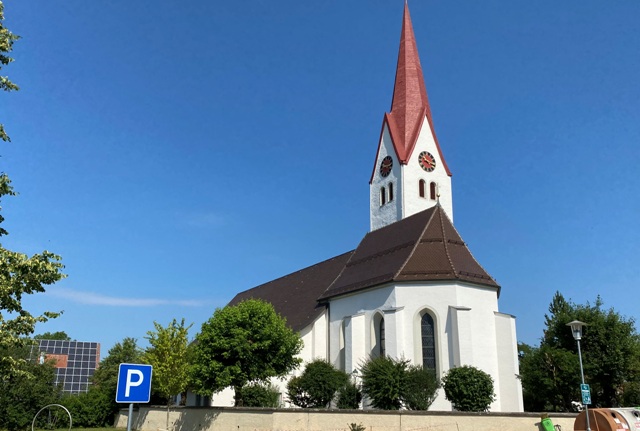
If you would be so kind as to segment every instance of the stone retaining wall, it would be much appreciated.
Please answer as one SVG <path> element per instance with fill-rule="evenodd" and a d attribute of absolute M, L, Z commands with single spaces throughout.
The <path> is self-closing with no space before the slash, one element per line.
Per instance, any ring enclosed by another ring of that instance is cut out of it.
<path fill-rule="evenodd" d="M 361 424 L 369 431 L 534 431 L 541 431 L 540 414 L 534 413 L 482 413 L 350 410 L 280 409 L 197 407 L 179 407 L 170 409 L 169 422 L 169 430 L 176 431 L 348 431 L 350 423 Z M 166 407 L 146 407 L 134 408 L 132 429 L 143 431 L 166 431 Z M 561 431 L 572 431 L 576 415 L 559 413 L 549 415 L 555 425 L 559 425 Z M 127 428 L 128 409 L 122 409 L 116 419 L 116 428 Z"/>

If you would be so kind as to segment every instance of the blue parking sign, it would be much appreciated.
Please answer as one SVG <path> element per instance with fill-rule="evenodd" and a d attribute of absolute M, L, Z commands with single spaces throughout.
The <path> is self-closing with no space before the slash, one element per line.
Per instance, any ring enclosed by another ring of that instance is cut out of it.
<path fill-rule="evenodd" d="M 150 401 L 152 370 L 152 365 L 120 363 L 117 383 L 116 400 L 117 403 L 146 403 Z"/>

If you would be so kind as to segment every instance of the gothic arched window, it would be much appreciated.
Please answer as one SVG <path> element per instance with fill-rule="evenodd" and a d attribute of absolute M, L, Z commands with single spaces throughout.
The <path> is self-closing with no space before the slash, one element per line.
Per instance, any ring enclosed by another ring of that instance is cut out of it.
<path fill-rule="evenodd" d="M 426 184 L 424 180 L 422 179 L 420 180 L 419 181 L 419 196 L 423 198 L 425 197 L 425 188 Z"/>
<path fill-rule="evenodd" d="M 389 202 L 393 201 L 394 197 L 394 192 L 393 183 L 390 183 L 389 186 Z"/>
<path fill-rule="evenodd" d="M 433 318 L 429 313 L 425 312 L 421 318 L 421 334 L 422 356 L 422 364 L 425 369 L 431 369 L 435 371 L 437 366 L 436 353 L 436 344 L 435 327 Z"/>
<path fill-rule="evenodd" d="M 380 190 L 380 204 L 381 206 L 386 204 L 386 192 L 385 187 L 381 187 Z"/>

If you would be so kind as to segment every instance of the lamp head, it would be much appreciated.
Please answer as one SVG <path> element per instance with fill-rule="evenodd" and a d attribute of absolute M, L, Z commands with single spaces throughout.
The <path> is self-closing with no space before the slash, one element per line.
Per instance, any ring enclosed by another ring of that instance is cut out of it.
<path fill-rule="evenodd" d="M 572 334 L 575 340 L 577 341 L 581 340 L 582 336 L 582 328 L 587 325 L 586 323 L 576 320 L 573 321 L 568 323 L 569 324 L 566 325 L 571 327 Z"/>

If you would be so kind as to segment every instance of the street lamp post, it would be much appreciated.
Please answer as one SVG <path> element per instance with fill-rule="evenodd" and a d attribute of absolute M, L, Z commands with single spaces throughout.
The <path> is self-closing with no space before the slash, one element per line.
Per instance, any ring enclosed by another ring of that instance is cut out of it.
<path fill-rule="evenodd" d="M 581 378 L 581 382 L 583 386 L 585 383 L 583 367 L 582 358 L 581 352 L 580 341 L 582 337 L 582 328 L 587 325 L 583 322 L 575 320 L 566 325 L 571 327 L 572 334 L 577 343 L 578 353 L 580 366 Z M 583 403 L 585 410 L 587 431 L 591 431 L 589 418 L 588 405 L 587 403 Z"/>

